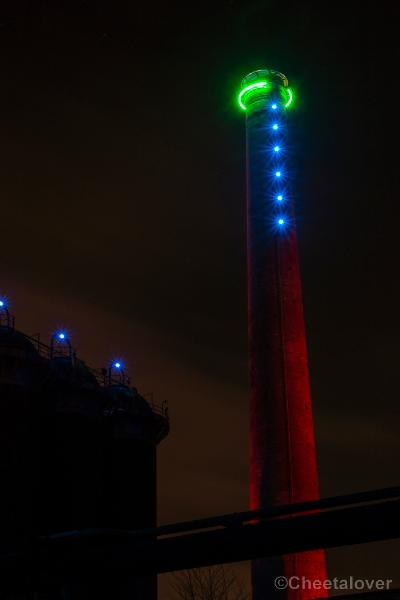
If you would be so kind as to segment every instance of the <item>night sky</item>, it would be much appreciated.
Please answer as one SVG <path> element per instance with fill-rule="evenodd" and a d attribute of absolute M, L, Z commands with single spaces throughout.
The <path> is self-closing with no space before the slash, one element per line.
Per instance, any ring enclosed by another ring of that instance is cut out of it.
<path fill-rule="evenodd" d="M 296 92 L 296 108 L 291 113 L 296 168 L 292 184 L 296 202 L 308 344 L 322 495 L 326 496 L 399 484 L 399 337 L 400 333 L 398 111 L 398 27 L 400 9 L 390 2 L 350 2 L 344 7 L 331 3 L 276 1 L 177 3 L 65 0 L 16 0 L 0 4 L 1 293 L 9 297 L 19 328 L 32 335 L 40 330 L 44 340 L 58 324 L 67 328 L 80 355 L 93 366 L 104 366 L 112 357 L 121 356 L 138 389 L 170 404 L 171 434 L 159 449 L 159 523 L 247 509 L 247 416 L 244 117 L 237 109 L 236 92 L 243 75 L 262 66 L 284 71 Z M 329 551 L 330 576 L 390 577 L 400 586 L 397 563 L 400 543 L 392 542 Z"/>

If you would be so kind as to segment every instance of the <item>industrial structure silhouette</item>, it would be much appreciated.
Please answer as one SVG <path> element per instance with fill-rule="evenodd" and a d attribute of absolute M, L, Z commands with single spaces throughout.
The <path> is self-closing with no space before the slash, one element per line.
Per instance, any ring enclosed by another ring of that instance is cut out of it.
<path fill-rule="evenodd" d="M 133 529 L 156 526 L 156 445 L 168 434 L 169 424 L 167 406 L 158 406 L 142 397 L 125 377 L 121 362 L 115 361 L 109 368 L 98 371 L 90 368 L 76 355 L 65 332 L 57 332 L 47 345 L 17 330 L 5 303 L 0 308 L 0 395 L 3 415 L 0 426 L 0 455 L 2 490 L 0 497 L 1 533 L 1 555 L 29 552 L 32 539 L 61 532 L 89 529 Z M 43 592 L 53 597 L 115 597 L 115 579 L 102 578 L 100 590 L 93 581 L 89 587 L 73 580 L 54 581 L 51 573 L 42 574 L 40 584 Z M 156 598 L 156 574 L 143 578 L 121 577 L 118 584 L 126 597 Z M 13 597 L 17 598 L 33 584 L 22 579 L 13 582 Z"/>

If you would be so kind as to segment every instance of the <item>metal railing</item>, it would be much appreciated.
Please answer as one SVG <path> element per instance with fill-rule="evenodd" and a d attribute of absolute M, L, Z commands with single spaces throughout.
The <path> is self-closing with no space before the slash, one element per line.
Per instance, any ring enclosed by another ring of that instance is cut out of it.
<path fill-rule="evenodd" d="M 56 355 L 52 350 L 51 346 L 41 341 L 40 334 L 33 336 L 23 334 L 31 343 L 35 348 L 42 359 L 49 361 L 55 357 L 57 358 L 62 357 L 71 358 L 72 362 L 79 360 L 74 350 L 71 355 L 68 351 L 64 354 L 58 349 Z M 110 386 L 124 385 L 130 389 L 135 389 L 130 386 L 130 379 L 125 377 L 122 383 L 120 377 L 110 374 L 110 369 L 96 369 L 85 365 L 86 368 L 95 379 L 100 387 L 104 389 Z M 142 396 L 146 401 L 154 414 L 169 421 L 168 406 L 165 400 L 161 403 L 154 402 L 154 393 L 150 392 Z M 14 327 L 14 318 L 9 314 L 7 324 L 12 320 L 12 325 L 5 325 Z M 0 325 L 2 325 L 1 316 L 0 312 Z"/>
<path fill-rule="evenodd" d="M 6 307 L 1 307 L 0 310 L 0 327 L 7 327 L 13 329 L 14 329 L 15 324 L 15 320 L 14 316 L 10 314 L 10 313 Z"/>

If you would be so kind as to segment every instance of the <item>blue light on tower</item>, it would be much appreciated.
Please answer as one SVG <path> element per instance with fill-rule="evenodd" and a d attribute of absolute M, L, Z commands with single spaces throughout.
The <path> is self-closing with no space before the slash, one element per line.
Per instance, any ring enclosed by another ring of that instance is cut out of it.
<path fill-rule="evenodd" d="M 67 334 L 65 332 L 61 331 L 56 334 L 57 339 L 61 341 L 65 341 L 67 338 Z"/>
<path fill-rule="evenodd" d="M 122 368 L 122 363 L 119 361 L 114 361 L 112 367 L 113 365 L 113 368 L 117 370 L 121 370 Z"/>
<path fill-rule="evenodd" d="M 4 308 L 5 306 L 5 302 L 4 300 L 0 300 L 0 308 Z"/>
<path fill-rule="evenodd" d="M 281 159 L 286 157 L 286 142 L 283 140 L 286 133 L 286 128 L 285 121 L 280 119 L 280 114 L 277 110 L 282 108 L 280 103 L 276 98 L 271 100 L 269 107 L 270 111 L 275 111 L 275 115 L 270 117 L 270 121 L 268 125 L 270 138 L 269 139 L 270 167 L 272 167 L 269 173 L 272 182 L 271 197 L 274 203 L 271 216 L 274 230 L 279 231 L 283 234 L 290 225 L 290 221 L 285 214 L 282 214 L 284 205 L 288 202 L 286 191 L 282 186 L 283 180 L 287 179 L 286 163 Z"/>

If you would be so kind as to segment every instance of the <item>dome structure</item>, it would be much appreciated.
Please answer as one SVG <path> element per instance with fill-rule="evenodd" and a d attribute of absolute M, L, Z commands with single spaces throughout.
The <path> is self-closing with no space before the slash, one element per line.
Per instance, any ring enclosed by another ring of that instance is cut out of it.
<path fill-rule="evenodd" d="M 32 341 L 27 336 L 11 327 L 0 326 L 0 354 L 13 354 L 18 353 L 35 358 L 39 358 L 39 354 Z"/>
<path fill-rule="evenodd" d="M 113 407 L 117 410 L 122 410 L 131 413 L 152 416 L 152 409 L 146 400 L 139 394 L 135 388 L 131 388 L 125 385 L 112 385 L 108 387 L 107 391 L 111 399 Z"/>
<path fill-rule="evenodd" d="M 50 362 L 52 370 L 62 379 L 67 379 L 84 387 L 96 388 L 100 387 L 95 375 L 85 362 L 75 357 L 65 356 L 55 356 Z"/>
<path fill-rule="evenodd" d="M 0 326 L 0 383 L 3 385 L 20 386 L 25 387 L 31 385 L 40 378 L 41 369 L 36 367 L 42 362 L 40 354 L 34 344 L 33 340 L 11 327 L 5 326 Z"/>

